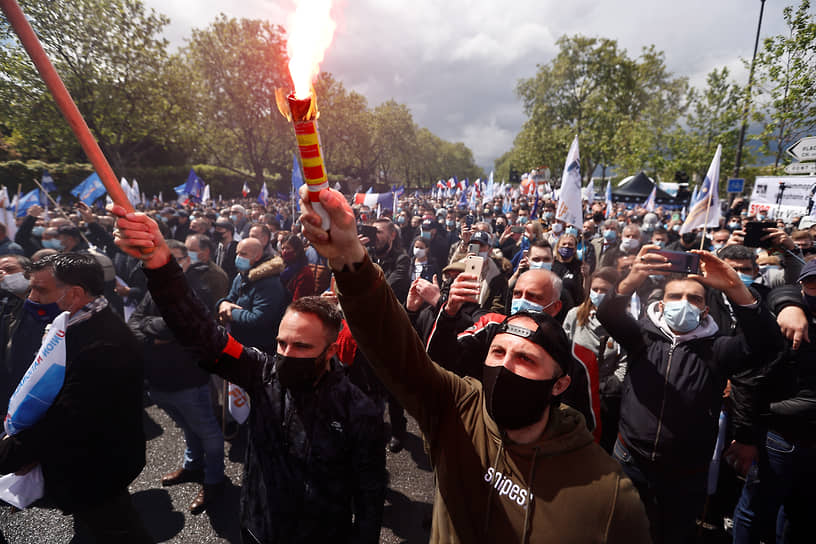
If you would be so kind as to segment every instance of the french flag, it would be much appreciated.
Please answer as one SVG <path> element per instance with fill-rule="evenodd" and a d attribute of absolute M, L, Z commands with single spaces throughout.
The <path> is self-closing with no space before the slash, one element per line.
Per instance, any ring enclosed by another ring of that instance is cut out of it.
<path fill-rule="evenodd" d="M 354 198 L 354 203 L 356 204 L 368 206 L 373 209 L 379 204 L 384 209 L 393 207 L 394 199 L 393 193 L 372 193 L 355 193 Z"/>

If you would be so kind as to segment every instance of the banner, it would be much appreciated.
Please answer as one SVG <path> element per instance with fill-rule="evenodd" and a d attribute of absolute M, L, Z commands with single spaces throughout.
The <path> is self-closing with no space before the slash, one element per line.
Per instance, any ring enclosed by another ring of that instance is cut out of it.
<path fill-rule="evenodd" d="M 753 216 L 763 211 L 768 217 L 788 219 L 794 216 L 806 216 L 812 194 L 816 188 L 816 176 L 763 176 L 756 178 L 751 197 L 748 213 Z M 780 191 L 782 196 L 779 201 Z"/>

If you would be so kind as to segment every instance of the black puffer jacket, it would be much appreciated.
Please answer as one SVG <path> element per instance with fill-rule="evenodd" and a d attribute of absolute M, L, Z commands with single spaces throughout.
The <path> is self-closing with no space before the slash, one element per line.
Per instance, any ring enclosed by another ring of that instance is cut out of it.
<path fill-rule="evenodd" d="M 773 354 L 781 344 L 781 337 L 775 322 L 763 304 L 747 307 L 735 306 L 734 311 L 744 335 L 726 337 L 717 335 L 717 325 L 707 316 L 696 330 L 677 338 L 656 324 L 659 313 L 654 302 L 638 323 L 628 313 L 629 296 L 606 296 L 596 315 L 600 322 L 629 355 L 629 365 L 624 383 L 619 431 L 630 450 L 639 457 L 657 462 L 664 466 L 704 469 L 709 462 L 716 438 L 718 417 L 722 402 L 722 393 L 729 375 L 750 366 L 760 366 L 772 358 Z"/>
<path fill-rule="evenodd" d="M 811 342 L 803 342 L 798 350 L 793 350 L 788 340 L 771 364 L 754 372 L 736 385 L 732 385 L 732 392 L 735 399 L 735 424 L 736 440 L 748 444 L 757 444 L 763 429 L 771 429 L 784 435 L 788 440 L 811 439 L 816 435 L 816 346 L 813 342 L 816 329 L 816 316 L 803 301 L 801 289 L 798 285 L 786 285 L 773 289 L 768 298 L 768 305 L 775 314 L 789 306 L 796 306 L 803 310 L 808 319 Z"/>
<path fill-rule="evenodd" d="M 382 415 L 365 395 L 351 383 L 337 363 L 312 390 L 293 392 L 280 386 L 272 356 L 258 350 L 239 346 L 209 315 L 192 293 L 178 265 L 172 261 L 160 269 L 146 271 L 149 289 L 167 324 L 181 343 L 198 349 L 198 358 L 209 370 L 246 389 L 251 398 L 250 427 L 241 498 L 241 521 L 243 530 L 259 542 L 378 542 L 386 483 Z M 237 359 L 224 351 L 240 355 Z"/>

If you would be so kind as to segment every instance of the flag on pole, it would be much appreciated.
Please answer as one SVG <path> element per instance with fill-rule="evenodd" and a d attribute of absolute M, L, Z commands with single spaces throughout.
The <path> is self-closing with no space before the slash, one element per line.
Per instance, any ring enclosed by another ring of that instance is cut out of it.
<path fill-rule="evenodd" d="M 246 181 L 243 185 L 242 188 L 242 193 L 243 197 L 247 197 L 250 193 L 250 189 Z"/>
<path fill-rule="evenodd" d="M 69 192 L 74 196 L 87 205 L 90 206 L 98 199 L 107 193 L 104 185 L 96 172 L 94 172 L 73 189 Z"/>
<path fill-rule="evenodd" d="M 643 205 L 643 206 L 647 211 L 652 212 L 655 210 L 656 204 L 656 190 L 658 186 L 654 185 L 652 190 Z"/>
<path fill-rule="evenodd" d="M 611 188 L 611 180 L 608 180 L 605 191 L 606 205 L 605 218 L 611 218 L 613 213 L 612 191 Z"/>
<path fill-rule="evenodd" d="M 257 198 L 257 201 L 265 207 L 268 205 L 268 192 L 265 180 L 262 185 L 261 189 Z"/>
<path fill-rule="evenodd" d="M 202 195 L 202 201 L 211 201 L 211 191 L 210 184 L 206 184 L 204 187 Z"/>
<path fill-rule="evenodd" d="M 570 146 L 563 173 L 560 191 L 556 209 L 556 214 L 555 219 L 560 220 L 569 225 L 573 225 L 580 229 L 583 225 L 579 147 L 577 135 Z"/>
<path fill-rule="evenodd" d="M 17 203 L 16 217 L 20 217 L 25 215 L 28 209 L 32 206 L 40 204 L 40 189 L 34 189 L 22 196 Z"/>
<path fill-rule="evenodd" d="M 198 177 L 193 168 L 191 168 L 185 183 L 184 194 L 188 195 L 190 199 L 200 203 L 204 188 L 204 182 Z"/>
<path fill-rule="evenodd" d="M 134 179 L 131 185 L 131 195 L 130 199 L 132 204 L 135 206 L 138 204 L 142 203 L 141 193 L 140 188 L 138 182 Z"/>
<path fill-rule="evenodd" d="M 57 192 L 57 187 L 52 177 L 48 171 L 44 169 L 41 180 L 41 184 L 46 191 L 50 193 Z"/>
<path fill-rule="evenodd" d="M 368 192 L 364 193 L 354 193 L 354 203 L 367 206 L 374 208 L 379 205 L 383 208 L 393 207 L 394 194 L 390 192 L 386 193 L 379 193 Z"/>
<path fill-rule="evenodd" d="M 680 234 L 690 232 L 696 228 L 715 227 L 719 226 L 721 216 L 719 198 L 719 178 L 722 146 L 718 145 L 707 174 L 699 189 L 696 201 L 690 202 L 688 213 L 683 224 L 680 229 Z"/>

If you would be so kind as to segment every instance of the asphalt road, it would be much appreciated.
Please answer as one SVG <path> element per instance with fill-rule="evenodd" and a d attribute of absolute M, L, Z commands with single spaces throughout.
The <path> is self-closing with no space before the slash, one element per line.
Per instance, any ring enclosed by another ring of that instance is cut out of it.
<path fill-rule="evenodd" d="M 187 509 L 199 490 L 196 484 L 184 484 L 167 488 L 160 487 L 161 476 L 180 467 L 184 446 L 182 434 L 165 413 L 152 404 L 145 409 L 145 429 L 147 436 L 147 466 L 129 488 L 136 507 L 156 542 L 185 543 L 240 543 L 238 524 L 238 509 L 245 441 L 245 430 L 233 441 L 225 443 L 227 486 L 224 494 L 216 504 L 203 514 L 194 517 Z M 381 542 L 389 544 L 405 543 L 416 544 L 428 542 L 433 494 L 433 479 L 415 421 L 409 417 L 409 433 L 404 450 L 397 454 L 387 453 L 387 467 L 391 478 L 385 505 Z M 0 544 L 52 544 L 85 544 L 85 539 L 74 538 L 72 518 L 52 508 L 34 507 L 18 512 L 4 504 L 0 509 Z"/>

